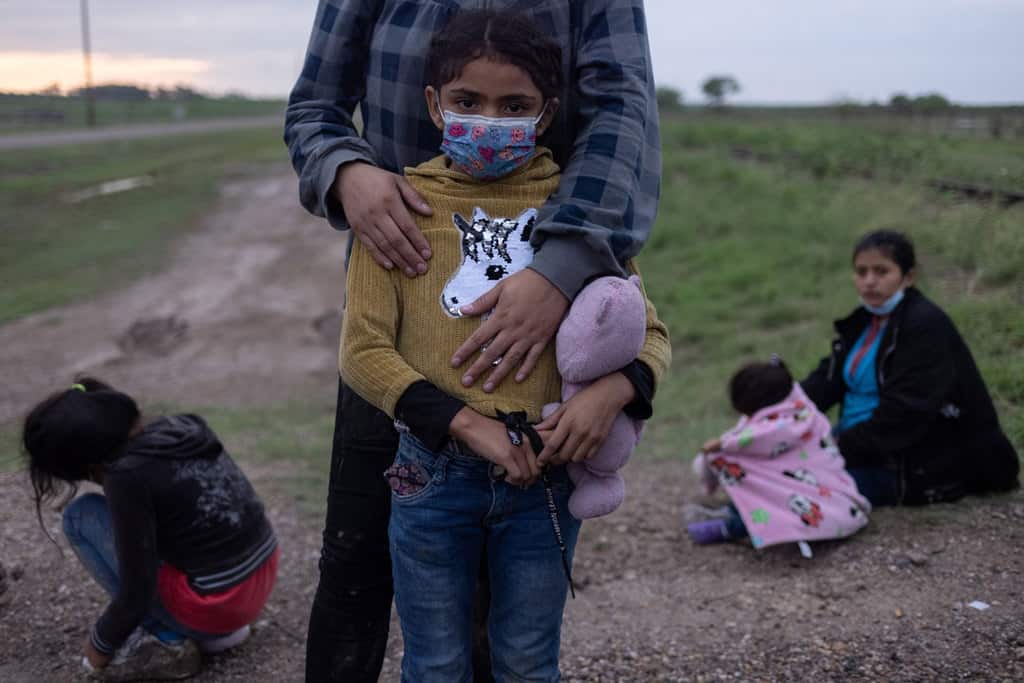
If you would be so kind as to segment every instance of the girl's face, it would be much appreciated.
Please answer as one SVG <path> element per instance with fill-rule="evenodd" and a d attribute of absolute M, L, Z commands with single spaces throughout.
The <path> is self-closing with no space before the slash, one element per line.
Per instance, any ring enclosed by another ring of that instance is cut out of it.
<path fill-rule="evenodd" d="M 872 248 L 860 252 L 854 257 L 853 272 L 853 281 L 859 295 L 864 302 L 872 306 L 880 306 L 902 288 L 908 287 L 913 284 L 913 271 L 904 274 L 897 263 L 884 253 Z"/>
<path fill-rule="evenodd" d="M 433 86 L 425 86 L 425 96 L 429 113 L 436 126 L 443 131 L 444 121 L 438 106 L 443 110 L 463 115 L 480 115 L 494 118 L 515 117 L 536 117 L 543 111 L 544 115 L 537 125 L 537 135 L 541 135 L 548 127 L 558 106 L 557 97 L 550 100 L 545 108 L 545 99 L 527 72 L 518 66 L 485 57 L 481 57 L 466 64 L 457 78 L 441 86 L 439 94 Z"/>

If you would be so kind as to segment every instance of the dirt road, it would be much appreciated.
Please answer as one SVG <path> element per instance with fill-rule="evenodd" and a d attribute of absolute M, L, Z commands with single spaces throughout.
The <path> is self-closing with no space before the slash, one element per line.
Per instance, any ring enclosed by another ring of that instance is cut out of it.
<path fill-rule="evenodd" d="M 584 524 L 574 573 L 581 589 L 567 607 L 562 650 L 566 681 L 877 681 L 1024 680 L 1024 493 L 918 510 L 879 510 L 866 531 L 849 542 L 817 545 L 815 558 L 805 561 L 793 547 L 756 552 L 744 544 L 696 548 L 681 531 L 680 512 L 686 502 L 697 500 L 697 485 L 685 464 L 637 458 L 628 466 L 628 501 L 616 515 Z M 342 294 L 343 239 L 295 206 L 294 178 L 286 168 L 228 182 L 219 206 L 198 232 L 181 244 L 167 270 L 99 300 L 40 314 L 0 328 L 0 362 L 5 389 L 0 394 L 0 421 L 14 420 L 32 400 L 79 371 L 93 371 L 131 388 L 144 400 L 223 402 L 243 406 L 303 391 L 330 392 L 334 385 L 336 310 Z M 0 474 L 0 561 L 7 570 L 0 599 L 0 681 L 80 681 L 80 645 L 106 598 L 84 575 L 58 534 L 59 516 L 49 511 L 43 519 L 64 549 L 63 556 L 39 531 L 23 474 Z M 320 518 L 303 511 L 276 482 L 287 463 L 253 465 L 245 467 L 264 497 L 282 544 L 281 579 L 252 639 L 234 652 L 210 659 L 197 681 L 298 681 L 302 679 L 303 641 L 316 575 Z M 393 637 L 382 681 L 396 680 L 402 642 Z"/>

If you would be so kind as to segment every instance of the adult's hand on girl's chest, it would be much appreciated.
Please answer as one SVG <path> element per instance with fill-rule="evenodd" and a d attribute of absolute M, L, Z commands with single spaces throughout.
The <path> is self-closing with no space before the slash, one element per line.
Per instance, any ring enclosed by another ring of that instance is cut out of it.
<path fill-rule="evenodd" d="M 489 292 L 461 310 L 464 315 L 479 315 L 494 310 L 480 326 L 456 351 L 452 359 L 452 367 L 458 367 L 475 352 L 481 351 L 480 355 L 463 376 L 463 386 L 471 386 L 487 369 L 494 368 L 487 377 L 483 388 L 485 392 L 493 392 L 513 370 L 517 369 L 515 380 L 521 383 L 532 371 L 540 356 L 555 334 L 570 303 L 557 287 L 539 273 L 527 268 L 502 281 Z"/>

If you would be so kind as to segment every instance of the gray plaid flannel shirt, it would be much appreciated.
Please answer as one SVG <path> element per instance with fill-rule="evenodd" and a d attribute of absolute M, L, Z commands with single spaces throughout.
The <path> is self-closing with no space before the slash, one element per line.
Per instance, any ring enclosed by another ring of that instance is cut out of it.
<path fill-rule="evenodd" d="M 343 209 L 329 191 L 339 166 L 358 159 L 397 173 L 438 155 L 441 137 L 428 116 L 424 99 L 424 57 L 432 36 L 462 7 L 505 7 L 528 14 L 562 46 L 566 87 L 556 121 L 540 142 L 551 148 L 564 171 L 559 188 L 541 210 L 532 240 L 541 246 L 531 266 L 572 299 L 590 276 L 624 272 L 622 262 L 638 253 L 649 235 L 656 214 L 661 172 L 660 143 L 654 83 L 642 0 L 418 0 L 320 0 L 302 72 L 290 96 L 283 133 L 299 178 L 300 201 L 308 211 L 328 219 L 334 228 L 347 229 Z M 358 105 L 364 125 L 360 137 L 352 118 Z"/>

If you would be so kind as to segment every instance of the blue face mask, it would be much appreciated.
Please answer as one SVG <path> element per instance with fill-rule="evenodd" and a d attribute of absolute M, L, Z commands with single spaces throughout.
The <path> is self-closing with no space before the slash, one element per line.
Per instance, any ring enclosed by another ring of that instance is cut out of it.
<path fill-rule="evenodd" d="M 534 156 L 536 145 L 536 126 L 543 116 L 544 110 L 536 117 L 495 118 L 478 115 L 461 115 L 448 111 L 440 110 L 445 123 L 441 151 L 447 155 L 456 169 L 480 180 L 492 180 L 503 177 L 524 165 Z"/>
<path fill-rule="evenodd" d="M 903 300 L 905 291 L 902 287 L 880 306 L 872 306 L 866 303 L 861 298 L 861 303 L 864 308 L 875 315 L 882 316 L 889 315 L 899 304 Z"/>

